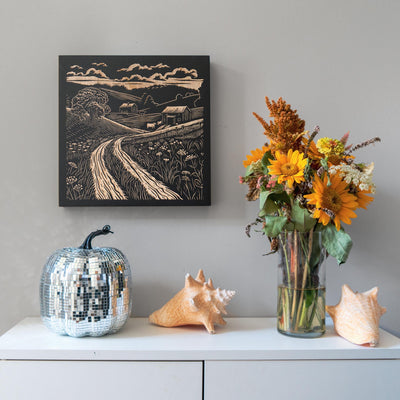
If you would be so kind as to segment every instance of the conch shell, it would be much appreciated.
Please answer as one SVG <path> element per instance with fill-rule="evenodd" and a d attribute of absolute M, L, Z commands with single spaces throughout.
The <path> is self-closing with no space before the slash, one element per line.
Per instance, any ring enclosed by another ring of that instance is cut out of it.
<path fill-rule="evenodd" d="M 375 347 L 379 341 L 379 321 L 381 316 L 386 312 L 386 308 L 379 305 L 377 301 L 378 287 L 375 287 L 363 293 L 353 292 L 351 288 L 346 284 L 342 286 L 342 296 L 340 302 L 335 306 L 326 306 L 326 310 L 333 319 L 335 329 L 338 334 L 354 344 Z"/>
<path fill-rule="evenodd" d="M 226 320 L 225 322 L 220 313 L 227 314 L 225 308 L 236 292 L 229 290 L 222 290 L 219 288 L 215 289 L 210 278 L 206 283 L 203 271 L 200 269 L 195 280 L 189 273 L 185 278 L 185 287 L 181 290 L 160 309 L 152 313 L 149 317 L 150 322 L 165 327 L 173 327 L 185 325 L 204 325 L 209 333 L 215 333 L 214 324 L 226 325 Z"/>

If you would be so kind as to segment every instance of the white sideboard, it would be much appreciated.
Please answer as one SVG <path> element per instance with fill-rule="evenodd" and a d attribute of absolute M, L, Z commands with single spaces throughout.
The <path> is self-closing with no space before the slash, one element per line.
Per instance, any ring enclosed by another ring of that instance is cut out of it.
<path fill-rule="evenodd" d="M 400 339 L 382 330 L 379 347 L 373 348 L 356 346 L 337 336 L 329 322 L 325 336 L 315 339 L 296 339 L 279 334 L 276 330 L 274 318 L 229 318 L 227 326 L 217 328 L 216 335 L 209 335 L 203 327 L 164 328 L 151 325 L 145 318 L 132 318 L 118 334 L 96 338 L 74 338 L 53 334 L 43 326 L 39 318 L 26 318 L 0 338 L 0 400 L 49 399 L 103 399 L 116 398 L 148 400 L 203 400 L 314 399 L 381 399 L 400 400 Z"/>

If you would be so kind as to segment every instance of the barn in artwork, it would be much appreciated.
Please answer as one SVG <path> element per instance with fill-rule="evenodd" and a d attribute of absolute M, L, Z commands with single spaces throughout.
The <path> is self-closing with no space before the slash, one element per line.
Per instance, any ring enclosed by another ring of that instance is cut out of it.
<path fill-rule="evenodd" d="M 186 106 L 167 106 L 162 112 L 162 120 L 163 124 L 168 125 L 174 125 L 190 121 L 191 119 L 191 110 Z"/>

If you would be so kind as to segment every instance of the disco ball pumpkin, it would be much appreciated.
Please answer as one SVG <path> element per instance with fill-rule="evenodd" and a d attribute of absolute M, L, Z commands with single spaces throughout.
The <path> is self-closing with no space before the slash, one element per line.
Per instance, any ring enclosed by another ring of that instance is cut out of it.
<path fill-rule="evenodd" d="M 116 332 L 124 325 L 128 318 L 131 310 L 131 271 L 128 261 L 120 250 L 108 247 L 98 247 L 92 248 L 91 240 L 97 236 L 111 233 L 110 226 L 106 225 L 102 229 L 90 233 L 80 247 L 76 248 L 71 247 L 58 250 L 50 256 L 42 271 L 40 286 L 41 317 L 44 324 L 51 330 L 61 335 L 67 335 L 75 337 L 92 336 L 100 336 Z"/>

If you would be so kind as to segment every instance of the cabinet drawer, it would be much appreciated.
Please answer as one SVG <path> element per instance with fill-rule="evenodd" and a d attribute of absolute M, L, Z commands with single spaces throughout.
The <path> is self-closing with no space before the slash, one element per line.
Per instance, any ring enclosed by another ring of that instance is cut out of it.
<path fill-rule="evenodd" d="M 269 361 L 210 361 L 205 364 L 205 400 L 212 400 L 220 398 L 235 400 L 252 399 L 250 400 L 287 399 L 298 399 L 321 398 L 328 400 L 347 399 L 352 400 L 356 399 L 373 400 L 384 398 L 388 400 L 398 400 L 400 391 L 400 360 L 346 360 L 278 361 L 273 360 Z"/>
<path fill-rule="evenodd" d="M 132 399 L 146 399 L 202 400 L 202 362 L 158 362 L 124 361 L 120 362 L 106 361 L 0 361 L 0 399 L 11 400 L 39 399 L 43 400 L 100 399 L 113 399 L 117 398 Z"/>

